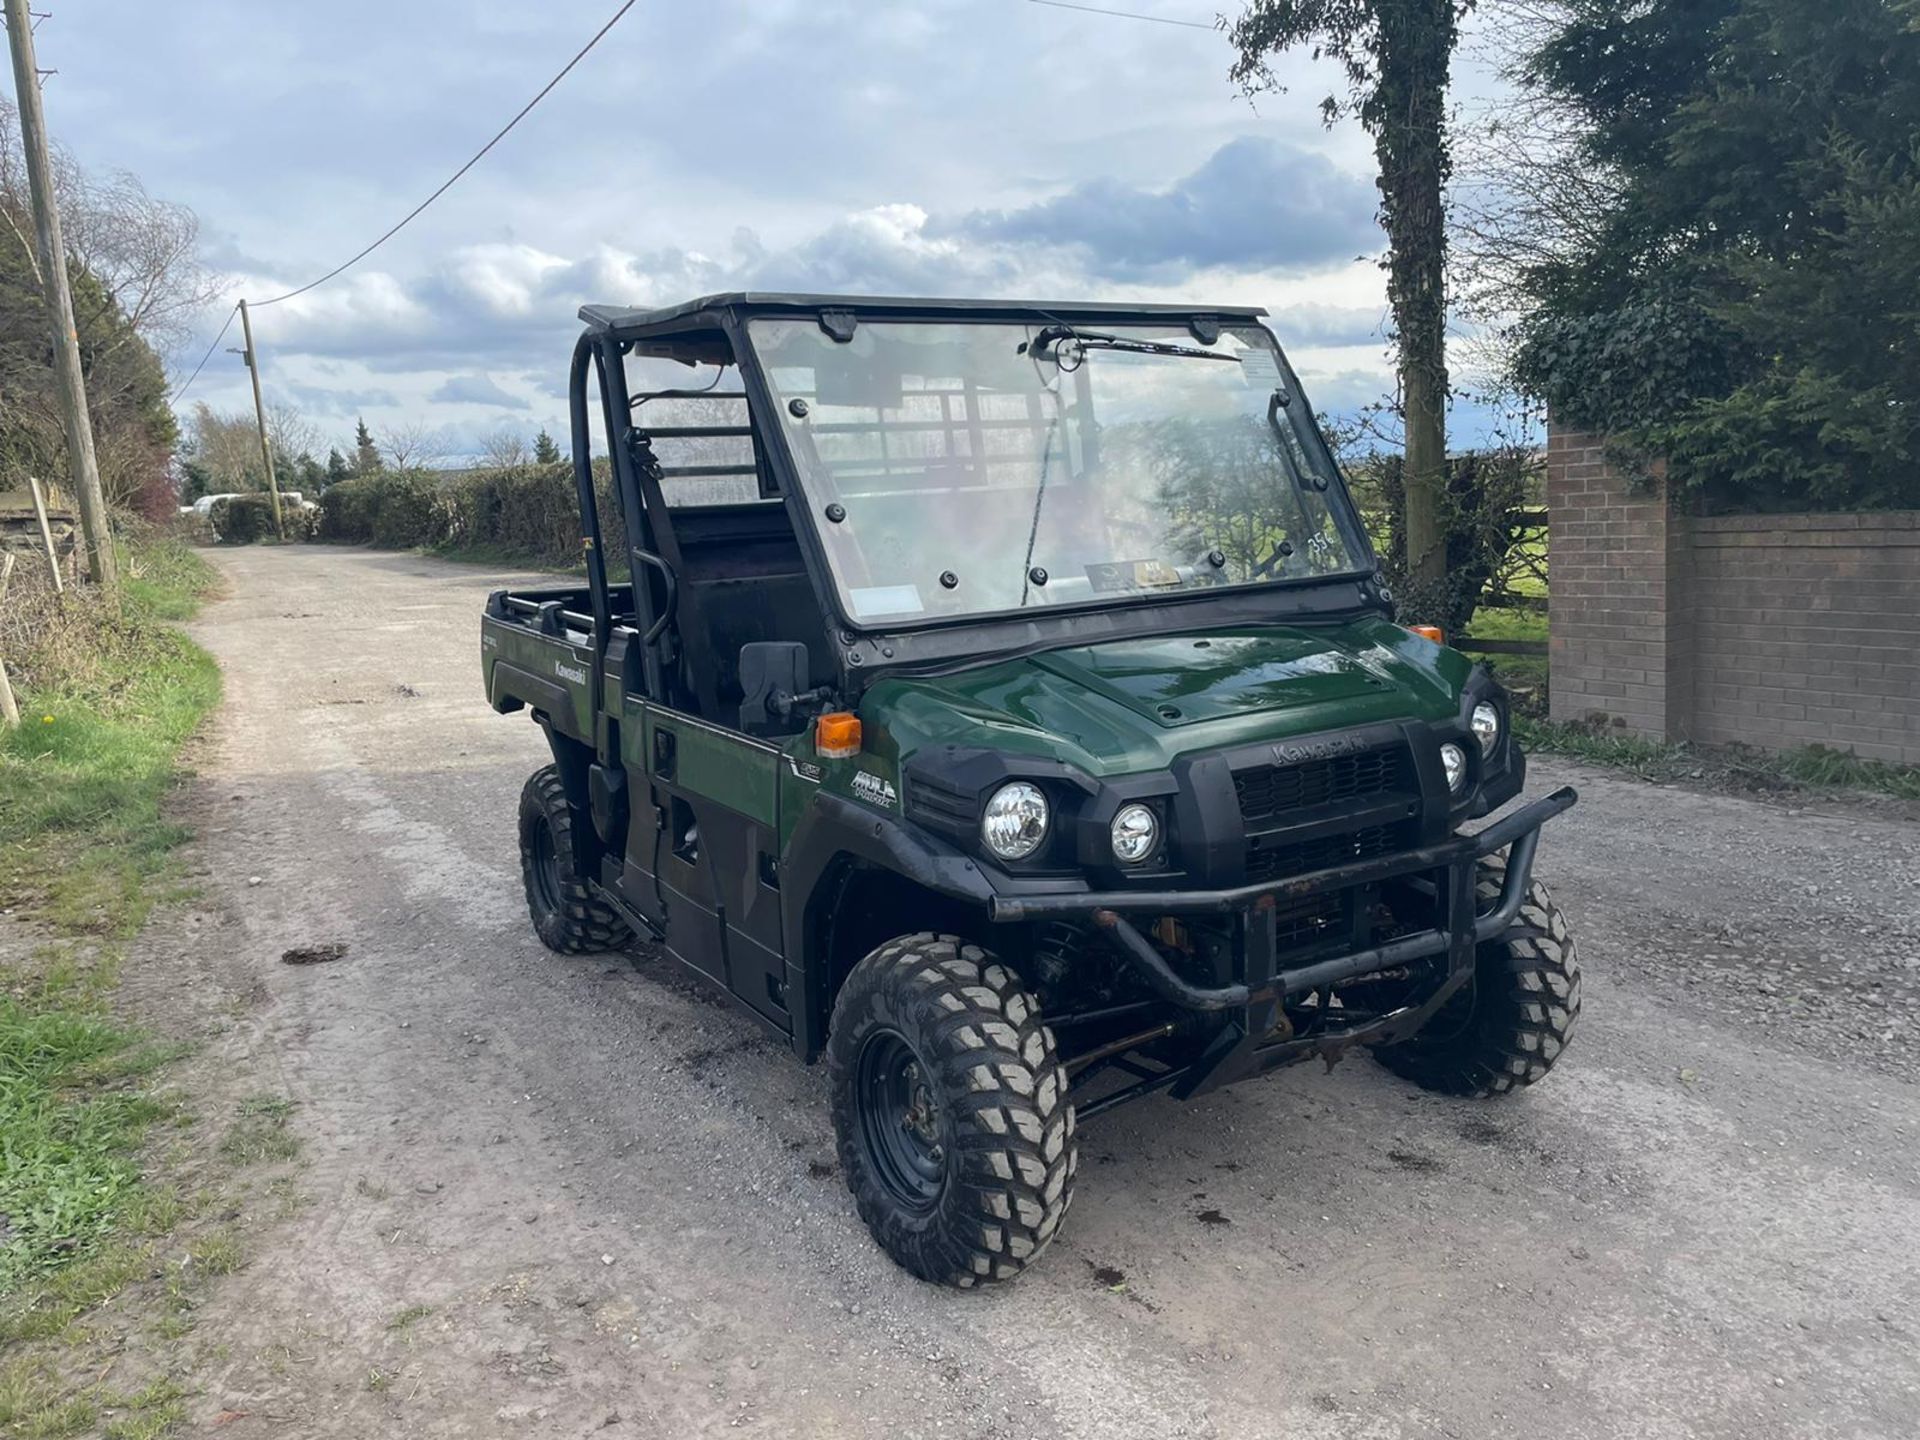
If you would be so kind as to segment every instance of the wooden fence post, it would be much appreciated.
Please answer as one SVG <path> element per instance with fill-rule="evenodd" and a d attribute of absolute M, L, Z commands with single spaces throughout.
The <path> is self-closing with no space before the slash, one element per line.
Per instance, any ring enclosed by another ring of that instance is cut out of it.
<path fill-rule="evenodd" d="M 45 500 L 38 479 L 29 474 L 28 483 L 39 524 L 56 594 L 63 593 L 64 583 L 51 531 Z"/>
<path fill-rule="evenodd" d="M 0 659 L 0 728 L 17 728 L 20 722 L 19 712 L 3 659 Z M 0 604 L 4 601 L 16 557 L 12 551 L 0 555 Z"/>

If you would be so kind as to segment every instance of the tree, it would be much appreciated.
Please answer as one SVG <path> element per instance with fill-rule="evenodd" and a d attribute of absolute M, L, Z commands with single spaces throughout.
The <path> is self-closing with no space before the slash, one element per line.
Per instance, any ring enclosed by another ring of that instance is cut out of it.
<path fill-rule="evenodd" d="M 515 470 L 525 468 L 530 462 L 532 454 L 524 437 L 520 433 L 503 427 L 483 439 L 479 456 L 480 462 L 484 467 L 499 470 Z"/>
<path fill-rule="evenodd" d="M 446 454 L 444 435 L 418 420 L 382 429 L 379 436 L 380 451 L 392 468 L 403 472 L 430 468 Z"/>
<path fill-rule="evenodd" d="M 217 413 L 205 401 L 195 404 L 189 423 L 189 431 L 183 450 L 194 470 L 204 477 L 205 493 L 224 494 L 265 489 L 265 478 L 254 417 L 243 412 Z"/>
<path fill-rule="evenodd" d="M 1267 57 L 1303 45 L 1340 63 L 1347 81 L 1348 95 L 1327 97 L 1320 108 L 1329 125 L 1346 115 L 1357 119 L 1373 140 L 1379 170 L 1380 218 L 1387 237 L 1388 294 L 1397 346 L 1399 387 L 1405 428 L 1404 532 L 1408 549 L 1409 607 L 1438 606 L 1446 572 L 1444 529 L 1446 441 L 1445 412 L 1449 388 L 1445 346 L 1447 239 L 1444 194 L 1451 165 L 1445 98 L 1458 21 L 1472 0 L 1253 0 L 1227 31 L 1238 56 L 1231 73 L 1249 92 L 1278 88 Z"/>
<path fill-rule="evenodd" d="M 356 421 L 355 455 L 353 470 L 356 475 L 365 476 L 379 473 L 384 467 L 380 452 L 362 417 Z"/>
<path fill-rule="evenodd" d="M 193 321 L 221 292 L 221 278 L 210 274 L 198 259 L 199 223 L 191 208 L 151 197 L 137 178 L 125 172 L 90 175 L 60 146 L 50 152 L 55 192 L 70 261 L 94 277 L 95 291 L 85 299 L 75 296 L 76 326 L 83 332 L 110 311 L 118 314 L 125 335 L 137 336 L 156 349 L 169 349 L 183 338 Z M 33 257 L 30 219 L 23 205 L 27 187 L 15 106 L 0 99 L 0 133 L 8 137 L 0 150 L 0 221 Z M 37 258 L 30 261 L 37 280 Z"/>
<path fill-rule="evenodd" d="M 1577 162 L 1612 177 L 1613 197 L 1589 232 L 1521 272 L 1526 311 L 1519 326 L 1514 373 L 1565 422 L 1609 433 L 1626 453 L 1665 458 L 1673 485 L 1737 509 L 1911 505 L 1920 499 L 1920 345 L 1920 27 L 1883 0 L 1568 0 L 1522 71 L 1529 88 L 1578 122 Z"/>
<path fill-rule="evenodd" d="M 1480 102 L 1456 124 L 1454 140 L 1455 179 L 1449 188 L 1449 293 L 1455 315 L 1471 327 L 1456 347 L 1465 351 L 1482 384 L 1495 393 L 1512 392 L 1519 306 L 1526 292 L 1528 271 L 1565 261 L 1596 240 L 1620 197 L 1620 175 L 1610 167 L 1593 163 L 1582 151 L 1590 127 L 1576 108 L 1531 82 L 1527 62 L 1567 19 L 1571 0 L 1506 0 L 1480 12 L 1473 43 L 1476 57 L 1505 81 L 1493 100 Z"/>
<path fill-rule="evenodd" d="M 268 402 L 266 409 L 266 426 L 269 443 L 272 447 L 277 470 L 297 461 L 304 454 L 309 460 L 320 439 L 319 429 L 291 404 L 282 400 Z"/>
<path fill-rule="evenodd" d="M 545 465 L 558 464 L 562 459 L 561 451 L 544 425 L 535 437 L 534 444 L 534 460 L 536 464 Z"/>
<path fill-rule="evenodd" d="M 179 274 L 159 252 L 137 265 L 131 257 L 144 240 L 140 213 L 114 214 L 109 206 L 138 188 L 128 179 L 115 191 L 86 190 L 87 180 L 64 152 L 55 152 L 56 195 L 70 247 L 69 280 L 103 492 L 110 506 L 162 514 L 174 507 L 175 481 L 171 459 L 178 428 L 167 403 L 165 371 L 146 335 L 165 335 L 163 319 L 188 302 L 172 287 Z M 12 107 L 0 101 L 0 465 L 45 475 L 64 471 L 65 440 L 44 316 L 29 199 Z M 114 245 L 104 239 L 111 227 L 117 237 Z M 75 237 L 86 237 L 87 252 Z"/>
<path fill-rule="evenodd" d="M 326 466 L 324 483 L 321 488 L 326 488 L 352 477 L 353 471 L 347 460 L 336 447 L 329 450 Z"/>

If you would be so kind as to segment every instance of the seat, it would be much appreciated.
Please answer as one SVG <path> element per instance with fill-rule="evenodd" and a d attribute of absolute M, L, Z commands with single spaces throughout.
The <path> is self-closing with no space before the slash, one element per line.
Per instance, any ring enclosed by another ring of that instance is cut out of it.
<path fill-rule="evenodd" d="M 807 646 L 812 685 L 830 683 L 834 673 L 828 627 L 783 502 L 767 501 L 753 504 L 674 507 L 670 518 L 681 555 L 679 626 L 684 686 L 695 698 L 701 719 L 734 727 L 743 694 L 737 665 L 743 644 L 771 641 L 799 642 Z"/>

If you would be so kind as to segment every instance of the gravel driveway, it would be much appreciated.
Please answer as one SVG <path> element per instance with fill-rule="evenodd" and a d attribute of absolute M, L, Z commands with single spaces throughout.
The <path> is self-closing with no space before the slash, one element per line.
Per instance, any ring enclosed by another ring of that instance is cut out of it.
<path fill-rule="evenodd" d="M 299 546 L 218 553 L 233 589 L 195 628 L 225 667 L 229 698 L 202 763 L 196 855 L 208 893 L 200 924 L 159 926 L 147 957 L 230 997 L 238 1019 L 222 1061 L 295 1098 L 307 1201 L 202 1316 L 202 1425 L 229 1410 L 222 1436 L 277 1435 L 1179 1437 L 1911 1437 L 1920 1432 L 1920 826 L 1861 807 L 1809 811 L 1647 785 L 1538 762 L 1530 790 L 1576 782 L 1583 803 L 1548 831 L 1539 865 L 1575 925 L 1586 970 L 1585 1016 L 1570 1056 L 1545 1085 L 1505 1102 L 1451 1103 L 1409 1090 L 1360 1057 L 1327 1074 L 1305 1067 L 1183 1107 L 1160 1098 L 1087 1124 L 1077 1202 L 1048 1260 L 1014 1286 L 961 1295 L 911 1281 L 870 1243 L 835 1172 L 823 1079 L 655 960 L 553 958 L 531 936 L 520 893 L 513 820 L 518 789 L 545 749 L 525 717 L 494 717 L 480 696 L 476 619 L 486 590 L 518 577 L 393 554 Z M 347 945 L 334 963 L 282 965 L 290 946 Z"/>

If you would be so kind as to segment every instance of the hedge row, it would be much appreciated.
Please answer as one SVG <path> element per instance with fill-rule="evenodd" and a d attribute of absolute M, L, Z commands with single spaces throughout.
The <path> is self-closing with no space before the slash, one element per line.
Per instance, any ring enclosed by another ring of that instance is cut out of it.
<path fill-rule="evenodd" d="M 581 561 L 579 513 L 571 466 L 564 464 L 448 473 L 411 471 L 366 476 L 336 483 L 320 496 L 316 538 L 322 541 L 373 545 L 377 547 L 475 551 L 521 560 L 530 565 L 572 567 Z M 602 531 L 617 533 L 618 512 L 603 464 L 595 467 Z"/>
<path fill-rule="evenodd" d="M 224 544 L 251 544 L 272 540 L 275 536 L 271 498 L 263 493 L 238 495 L 218 501 L 211 507 L 207 517 L 216 540 Z M 313 538 L 314 512 L 283 500 L 282 510 L 287 539 L 294 540 Z"/>

